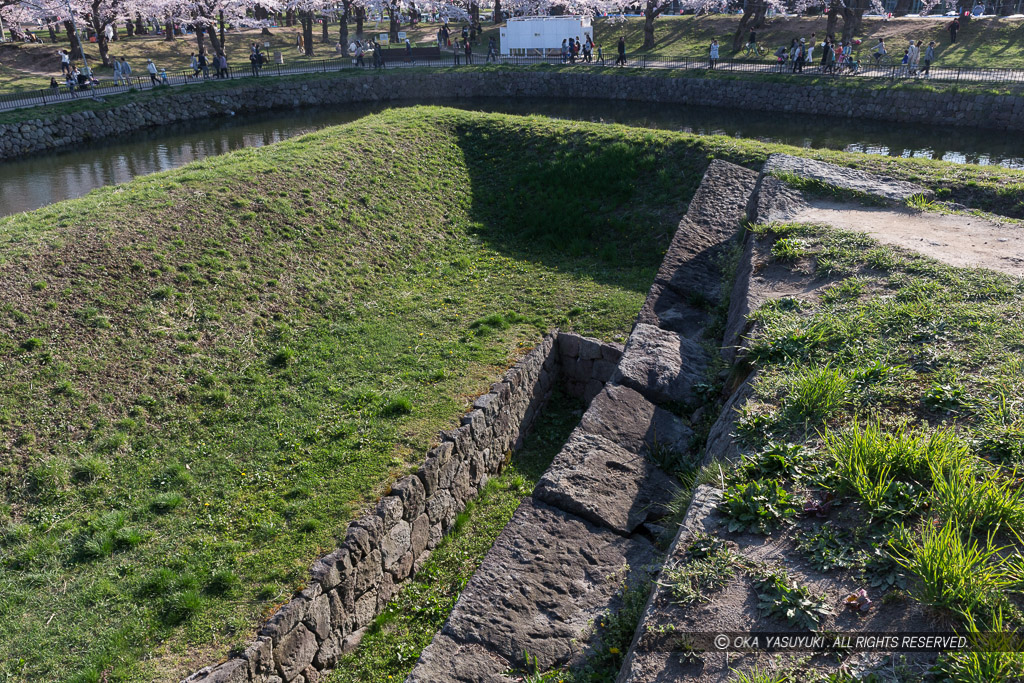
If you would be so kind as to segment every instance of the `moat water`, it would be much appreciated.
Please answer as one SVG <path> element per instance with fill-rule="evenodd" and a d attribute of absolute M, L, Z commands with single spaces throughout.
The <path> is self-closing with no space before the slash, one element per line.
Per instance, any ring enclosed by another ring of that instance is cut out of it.
<path fill-rule="evenodd" d="M 541 115 L 553 118 L 623 124 L 631 126 L 748 138 L 798 146 L 902 157 L 913 157 L 1024 169 L 1024 136 L 1000 131 L 973 130 L 748 111 L 600 100 L 490 99 L 442 100 L 434 103 L 478 111 Z M 0 163 L 0 216 L 21 212 L 82 195 L 95 188 L 128 181 L 136 176 L 175 168 L 193 161 L 247 147 L 260 147 L 328 126 L 350 122 L 386 108 L 410 104 L 368 104 L 269 112 L 177 124 L 84 145 L 77 148 Z"/>

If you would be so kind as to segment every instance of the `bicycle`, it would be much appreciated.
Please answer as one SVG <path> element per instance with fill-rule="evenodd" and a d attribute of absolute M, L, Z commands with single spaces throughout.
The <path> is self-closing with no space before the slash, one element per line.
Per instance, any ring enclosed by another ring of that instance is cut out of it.
<path fill-rule="evenodd" d="M 894 57 L 888 52 L 882 55 L 875 55 L 873 62 L 875 67 L 886 69 L 889 69 L 900 64 Z"/>
<path fill-rule="evenodd" d="M 765 58 L 769 53 L 769 49 L 760 45 L 761 44 L 754 42 L 756 43 L 748 43 L 746 46 L 744 56 L 747 58 Z"/>

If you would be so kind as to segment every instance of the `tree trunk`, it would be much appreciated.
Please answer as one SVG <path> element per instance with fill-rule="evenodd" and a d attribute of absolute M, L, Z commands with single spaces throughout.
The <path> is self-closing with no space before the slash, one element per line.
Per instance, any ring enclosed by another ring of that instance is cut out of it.
<path fill-rule="evenodd" d="M 127 30 L 127 34 L 129 38 L 134 37 L 135 33 L 134 23 L 130 20 L 126 20 L 125 24 Z"/>
<path fill-rule="evenodd" d="M 759 29 L 765 26 L 767 18 L 768 3 L 763 1 L 759 1 L 755 3 L 756 7 L 756 10 L 750 24 L 750 28 L 755 29 Z"/>
<path fill-rule="evenodd" d="M 322 21 L 322 42 L 325 44 L 329 44 L 330 40 L 329 33 L 329 29 L 328 18 L 326 14 L 321 17 Z"/>
<path fill-rule="evenodd" d="M 654 32 L 654 20 L 660 13 L 659 0 L 646 0 L 644 11 L 644 38 L 642 48 L 646 50 L 652 49 L 655 45 Z"/>
<path fill-rule="evenodd" d="M 912 0 L 897 0 L 896 4 L 893 11 L 893 15 L 896 17 L 902 17 L 907 15 L 910 11 Z"/>
<path fill-rule="evenodd" d="M 300 16 L 303 32 L 303 44 L 306 56 L 310 57 L 314 56 L 313 41 L 313 16 L 311 11 L 303 11 Z"/>
<path fill-rule="evenodd" d="M 1002 0 L 999 5 L 998 11 L 998 15 L 1003 17 L 1008 16 L 1014 13 L 1015 7 L 1015 0 Z"/>
<path fill-rule="evenodd" d="M 220 40 L 220 45 L 223 47 L 225 43 L 225 22 L 223 10 L 219 10 L 219 18 L 220 32 L 219 36 Z"/>
<path fill-rule="evenodd" d="M 342 56 L 348 56 L 348 21 L 350 9 L 353 0 L 343 0 L 342 5 L 343 11 L 340 18 L 339 37 L 339 42 L 341 46 Z"/>
<path fill-rule="evenodd" d="M 756 10 L 756 6 L 752 0 L 748 0 L 743 9 L 743 13 L 734 35 L 732 45 L 732 51 L 736 52 L 740 50 L 745 41 L 748 27 Z"/>
<path fill-rule="evenodd" d="M 52 22 L 55 19 L 51 18 L 49 25 L 48 23 L 48 27 L 51 43 L 58 43 L 58 38 L 57 33 L 54 25 Z"/>
<path fill-rule="evenodd" d="M 63 22 L 70 45 L 70 60 L 77 60 L 82 59 L 83 55 L 82 47 L 78 37 L 70 20 L 68 20 Z"/>
<path fill-rule="evenodd" d="M 265 8 L 258 4 L 253 7 L 254 16 L 257 20 L 266 22 L 269 18 L 269 14 Z M 272 35 L 272 34 L 268 26 L 264 25 L 261 30 L 261 35 Z"/>
<path fill-rule="evenodd" d="M 356 7 L 356 34 L 357 38 L 361 39 L 363 35 L 363 26 L 365 18 L 365 8 L 361 5 Z"/>
<path fill-rule="evenodd" d="M 503 19 L 502 12 L 501 4 L 501 0 L 494 0 L 494 6 L 492 19 L 495 24 L 501 23 Z"/>
<path fill-rule="evenodd" d="M 223 44 L 220 40 L 214 23 L 211 21 L 207 26 L 207 31 L 213 50 L 213 54 L 224 52 Z"/>
<path fill-rule="evenodd" d="M 92 0 L 92 11 L 90 15 L 91 24 L 96 36 L 96 41 L 100 54 L 102 64 L 104 67 L 111 66 L 109 58 L 109 46 L 104 28 L 101 22 L 99 8 L 100 0 Z"/>
<path fill-rule="evenodd" d="M 295 11 L 291 9 L 286 11 L 285 19 L 285 23 L 287 27 L 293 26 L 295 22 Z"/>
<path fill-rule="evenodd" d="M 174 30 L 174 23 L 172 18 L 168 16 L 165 21 L 165 36 L 164 40 L 172 43 L 175 39 Z"/>
<path fill-rule="evenodd" d="M 835 33 L 839 18 L 841 17 L 843 6 L 841 0 L 831 0 L 828 6 L 827 15 L 826 36 L 833 36 Z"/>
<path fill-rule="evenodd" d="M 479 21 L 480 8 L 478 3 L 472 0 L 471 0 L 470 5 L 470 11 L 471 25 L 476 25 Z"/>
<path fill-rule="evenodd" d="M 143 20 L 141 14 L 136 14 L 135 23 L 135 32 L 140 35 L 144 35 L 144 31 Z"/>
<path fill-rule="evenodd" d="M 205 51 L 205 39 L 204 30 L 200 28 L 196 28 L 195 33 L 196 40 L 197 44 L 197 49 L 199 53 Z"/>
<path fill-rule="evenodd" d="M 390 6 L 389 11 L 389 41 L 393 44 L 398 42 L 398 33 L 400 26 L 401 16 L 397 4 L 393 2 Z"/>

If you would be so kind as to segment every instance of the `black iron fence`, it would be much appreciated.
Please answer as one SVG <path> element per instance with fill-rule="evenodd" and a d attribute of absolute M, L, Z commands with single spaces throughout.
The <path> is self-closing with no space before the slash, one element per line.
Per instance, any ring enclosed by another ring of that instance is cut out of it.
<path fill-rule="evenodd" d="M 795 69 L 792 61 L 780 62 L 773 56 L 761 60 L 747 59 L 718 59 L 713 66 L 710 57 L 667 57 L 649 58 L 646 63 L 647 68 L 703 71 L 714 70 L 730 72 L 759 74 L 780 74 L 797 77 L 810 76 L 858 77 L 895 80 L 926 79 L 946 82 L 1024 84 L 1024 69 L 992 69 L 968 67 L 945 67 L 933 64 L 927 68 L 922 60 L 916 67 L 901 64 L 879 63 L 872 57 L 857 59 L 853 62 L 824 67 L 818 59 Z"/>
<path fill-rule="evenodd" d="M 360 60 L 350 57 L 305 61 L 289 65 L 265 63 L 262 67 L 228 68 L 226 75 L 218 76 L 216 68 L 210 67 L 208 76 L 190 69 L 172 72 L 161 71 L 151 78 L 147 71 L 142 75 L 135 74 L 116 82 L 110 77 L 100 78 L 96 83 L 72 87 L 64 85 L 54 88 L 20 91 L 0 95 L 0 110 L 6 110 L 82 100 L 129 92 L 207 82 L 324 73 L 356 68 L 369 70 L 408 67 L 450 67 L 486 64 L 517 66 L 566 63 L 560 57 L 506 56 L 489 57 L 485 54 L 473 53 L 469 59 L 461 50 L 457 53 L 444 49 L 438 58 L 406 58 L 396 50 L 385 54 L 381 63 L 375 64 L 372 55 L 368 54 Z M 605 56 L 599 60 L 595 54 L 589 63 L 580 58 L 574 63 L 609 67 L 618 65 L 617 55 Z M 648 59 L 643 55 L 627 57 L 621 66 L 645 69 Z"/>
<path fill-rule="evenodd" d="M 360 62 L 351 56 L 289 64 L 266 64 L 258 68 L 230 68 L 221 76 L 210 66 L 208 76 L 190 69 L 173 72 L 160 72 L 154 77 L 134 74 L 117 82 L 110 78 L 102 78 L 95 84 L 72 87 L 64 85 L 54 88 L 0 94 L 0 111 L 67 102 L 128 92 L 206 82 L 324 73 L 352 69 L 389 69 L 405 67 L 454 67 L 468 65 L 494 64 L 510 66 L 555 65 L 570 64 L 558 56 L 489 56 L 474 52 L 468 60 L 464 53 L 443 50 L 438 58 L 406 57 L 396 50 L 387 52 L 382 63 L 375 64 L 372 55 L 366 54 Z M 872 58 L 857 60 L 856 69 L 849 63 L 826 68 L 817 61 L 794 70 L 792 62 L 778 62 L 773 56 L 761 60 L 739 59 L 719 59 L 713 65 L 708 57 L 649 57 L 645 55 L 627 56 L 620 66 L 643 69 L 649 68 L 700 71 L 711 70 L 750 74 L 778 74 L 796 77 L 807 76 L 852 77 L 896 80 L 927 79 L 946 82 L 1024 84 L 1024 69 L 991 69 L 932 66 L 928 69 L 921 63 L 915 68 L 899 64 L 879 64 Z M 595 54 L 588 63 L 579 57 L 574 65 L 614 67 L 620 65 L 617 53 L 600 57 Z"/>

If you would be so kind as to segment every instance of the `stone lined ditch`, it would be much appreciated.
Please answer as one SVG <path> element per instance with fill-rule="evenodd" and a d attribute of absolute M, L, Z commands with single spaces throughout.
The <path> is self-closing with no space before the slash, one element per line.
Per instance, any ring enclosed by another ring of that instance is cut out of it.
<path fill-rule="evenodd" d="M 667 553 L 659 542 L 671 529 L 672 504 L 687 496 L 689 486 L 675 476 L 689 457 L 727 469 L 738 466 L 737 411 L 751 395 L 754 376 L 742 359 L 753 312 L 769 299 L 811 300 L 831 281 L 778 264 L 771 256 L 774 242 L 743 228 L 749 223 L 783 220 L 807 206 L 806 196 L 775 176 L 795 176 L 897 208 L 913 197 L 929 198 L 927 189 L 813 161 L 775 154 L 760 173 L 718 160 L 712 161 L 672 241 L 624 349 L 569 334 L 551 335 L 478 400 L 457 431 L 445 433 L 416 475 L 398 481 L 372 514 L 353 522 L 343 547 L 316 563 L 310 586 L 281 609 L 242 655 L 191 676 L 188 683 L 311 683 L 357 646 L 363 630 L 446 531 L 458 510 L 504 462 L 506 451 L 517 447 L 557 382 L 588 403 L 584 414 L 530 496 L 523 500 L 407 679 L 411 682 L 505 683 L 527 672 L 583 667 L 604 648 L 604 618 L 621 607 L 625 590 L 651 592 L 618 676 L 618 683 L 729 680 L 738 662 L 760 666 L 771 659 L 767 653 L 716 653 L 699 638 L 711 632 L 802 631 L 759 616 L 750 574 L 737 573 L 708 605 L 682 607 L 672 599 L 663 571 L 686 561 L 695 538 L 718 538 L 747 566 L 781 566 L 839 608 L 826 617 L 831 629 L 933 631 L 934 623 L 916 602 L 893 614 L 852 615 L 841 608 L 843 596 L 857 591 L 858 582 L 847 575 L 825 577 L 798 559 L 793 537 L 730 532 L 718 508 L 723 492 L 714 486 L 698 485 Z M 722 406 L 707 390 L 708 381 L 724 384 Z M 835 660 L 817 659 L 810 665 L 835 671 Z M 694 642 L 696 658 L 679 656 Z M 878 664 L 879 656 L 867 656 L 865 666 Z"/>

